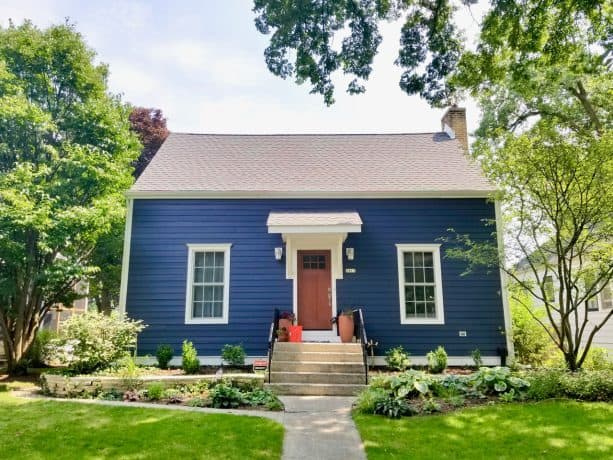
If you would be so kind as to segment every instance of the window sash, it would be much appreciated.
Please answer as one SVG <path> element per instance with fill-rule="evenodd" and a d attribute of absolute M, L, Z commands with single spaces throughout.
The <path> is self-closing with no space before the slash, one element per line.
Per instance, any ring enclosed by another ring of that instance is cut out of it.
<path fill-rule="evenodd" d="M 230 244 L 225 244 L 219 245 L 188 245 L 189 250 L 188 265 L 188 276 L 185 319 L 186 323 L 228 323 L 229 267 Z"/>
<path fill-rule="evenodd" d="M 421 245 L 397 244 L 398 258 L 399 281 L 400 297 L 400 312 L 402 324 L 444 324 L 444 317 L 442 293 L 442 285 L 440 259 L 440 244 Z"/>

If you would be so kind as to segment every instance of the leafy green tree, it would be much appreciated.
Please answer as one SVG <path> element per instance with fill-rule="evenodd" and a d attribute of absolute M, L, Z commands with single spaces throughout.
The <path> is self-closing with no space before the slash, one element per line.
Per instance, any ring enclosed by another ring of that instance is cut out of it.
<path fill-rule="evenodd" d="M 464 258 L 471 265 L 502 266 L 521 290 L 511 292 L 514 298 L 548 334 L 563 354 L 568 367 L 574 371 L 583 365 L 595 336 L 612 316 L 613 311 L 597 322 L 584 305 L 600 292 L 613 276 L 613 107 L 612 37 L 613 9 L 598 2 L 528 1 L 519 5 L 512 2 L 496 2 L 484 21 L 478 50 L 464 54 L 453 79 L 456 86 L 465 88 L 479 100 L 483 115 L 472 153 L 490 179 L 500 190 L 497 197 L 503 204 L 507 226 L 506 240 L 516 259 L 521 257 L 523 271 L 505 267 L 504 255 L 473 241 L 467 235 L 457 235 L 465 247 L 450 251 L 451 256 Z M 536 314 L 524 297 L 513 293 L 524 291 L 544 307 L 545 317 Z"/>
<path fill-rule="evenodd" d="M 354 77 L 346 90 L 352 94 L 362 93 L 372 70 L 372 63 L 382 39 L 379 29 L 380 22 L 402 20 L 399 52 L 395 64 L 404 69 L 398 85 L 408 94 L 418 94 L 437 107 L 457 101 L 459 87 L 452 77 L 465 48 L 463 38 L 453 17 L 457 7 L 466 8 L 478 0 L 306 0 L 302 1 L 254 0 L 255 23 L 257 30 L 270 36 L 270 42 L 264 53 L 266 64 L 272 73 L 283 78 L 293 77 L 298 84 L 309 82 L 312 93 L 322 94 L 327 105 L 334 103 L 332 75 L 338 71 Z M 499 55 L 505 56 L 521 50 L 517 64 L 532 60 L 533 51 L 546 54 L 553 64 L 576 50 L 575 31 L 580 26 L 610 61 L 613 44 L 610 3 L 603 0 L 584 1 L 558 0 L 527 0 L 523 1 L 491 0 L 491 7 L 481 25 L 481 37 L 476 55 L 480 58 L 477 66 L 471 66 L 477 79 L 480 73 L 500 77 L 509 69 L 529 80 L 533 75 L 523 74 L 524 66 L 502 68 L 497 65 Z M 585 88 L 575 87 L 579 97 Z"/>
<path fill-rule="evenodd" d="M 271 34 L 270 44 L 265 51 L 266 64 L 272 73 L 283 78 L 294 77 L 298 84 L 307 82 L 312 86 L 311 93 L 322 94 L 327 105 L 334 103 L 334 86 L 331 75 L 339 70 L 354 77 L 346 89 L 350 94 L 364 93 L 365 83 L 372 71 L 372 63 L 382 39 L 379 29 L 379 22 L 395 20 L 404 15 L 400 44 L 400 49 L 396 64 L 404 69 L 399 86 L 409 94 L 419 94 L 435 105 L 443 105 L 448 102 L 453 90 L 446 84 L 446 78 L 455 67 L 462 50 L 461 35 L 452 20 L 454 9 L 450 0 L 425 1 L 409 0 L 315 0 L 307 1 L 254 0 L 255 23 L 257 30 L 263 34 Z"/>
<path fill-rule="evenodd" d="M 140 144 L 128 125 L 129 108 L 107 91 L 107 66 L 93 63 L 95 55 L 71 24 L 58 25 L 42 30 L 25 21 L 22 25 L 0 29 L 0 331 L 7 355 L 9 372 L 13 372 L 33 341 L 44 315 L 52 305 L 60 303 L 69 305 L 77 295 L 72 288 L 76 282 L 94 272 L 95 268 L 87 263 L 99 238 L 110 231 L 114 223 L 124 217 L 123 192 L 132 184 L 131 163 L 138 156 Z"/>

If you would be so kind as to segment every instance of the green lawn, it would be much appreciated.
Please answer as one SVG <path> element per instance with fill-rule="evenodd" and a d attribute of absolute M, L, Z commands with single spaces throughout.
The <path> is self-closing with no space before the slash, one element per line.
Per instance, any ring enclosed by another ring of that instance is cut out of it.
<path fill-rule="evenodd" d="M 34 459 L 101 459 L 110 458 L 133 459 L 279 459 L 281 455 L 283 432 L 282 426 L 268 419 L 252 417 L 139 408 L 98 406 L 75 403 L 36 401 L 15 398 L 5 392 L 0 394 L 0 458 L 25 460 Z"/>
<path fill-rule="evenodd" d="M 560 400 L 535 403 L 484 406 L 442 415 L 407 418 L 395 420 L 369 415 L 354 415 L 355 420 L 365 445 L 369 460 L 384 459 L 455 459 L 462 458 L 479 459 L 492 458 L 505 459 L 544 458 L 567 459 L 592 458 L 596 459 L 613 458 L 613 404 L 601 403 L 584 403 Z"/>

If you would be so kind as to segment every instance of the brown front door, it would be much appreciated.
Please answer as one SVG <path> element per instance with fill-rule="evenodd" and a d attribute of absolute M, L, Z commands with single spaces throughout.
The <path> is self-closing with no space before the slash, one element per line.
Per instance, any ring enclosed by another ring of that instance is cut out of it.
<path fill-rule="evenodd" d="M 297 295 L 298 301 L 298 323 L 306 330 L 331 330 L 332 306 L 331 273 L 330 263 L 331 255 L 330 251 L 315 250 L 298 251 L 298 291 Z"/>

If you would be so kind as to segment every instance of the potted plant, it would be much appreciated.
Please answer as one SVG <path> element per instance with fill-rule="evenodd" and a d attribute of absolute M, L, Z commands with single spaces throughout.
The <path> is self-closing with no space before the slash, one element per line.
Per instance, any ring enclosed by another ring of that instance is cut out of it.
<path fill-rule="evenodd" d="M 337 325 L 340 337 L 343 343 L 351 343 L 354 335 L 354 320 L 353 313 L 354 313 L 352 309 L 344 309 L 338 317 L 337 321 Z"/>
<path fill-rule="evenodd" d="M 288 332 L 290 327 L 291 326 L 292 326 L 294 322 L 295 318 L 294 312 L 284 311 L 279 314 L 279 329 L 285 328 Z"/>
<path fill-rule="evenodd" d="M 277 331 L 277 338 L 278 342 L 288 342 L 289 340 L 289 330 L 285 327 L 280 327 Z"/>

